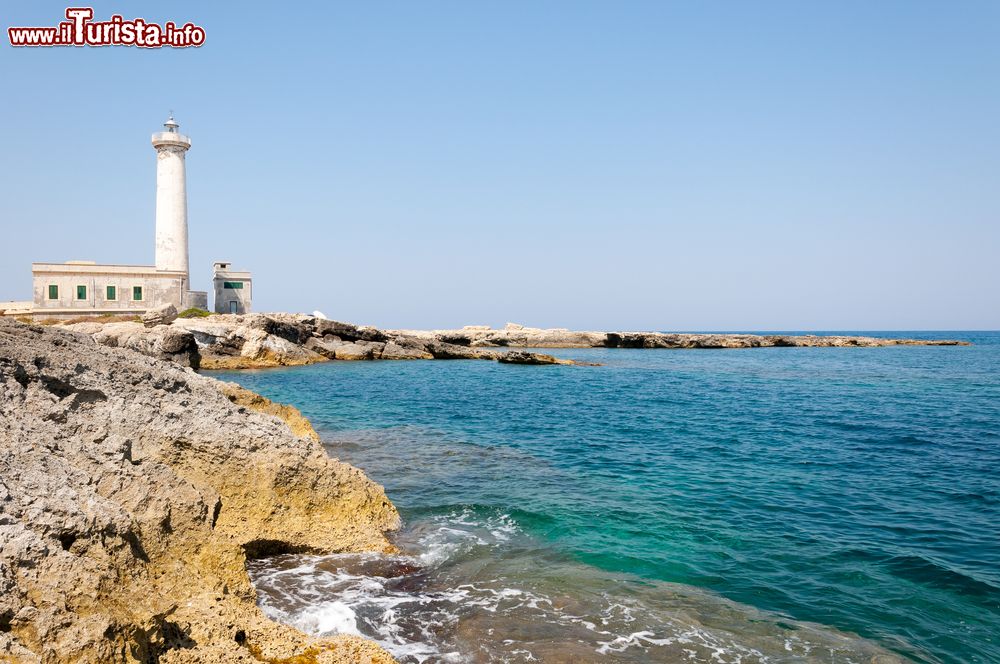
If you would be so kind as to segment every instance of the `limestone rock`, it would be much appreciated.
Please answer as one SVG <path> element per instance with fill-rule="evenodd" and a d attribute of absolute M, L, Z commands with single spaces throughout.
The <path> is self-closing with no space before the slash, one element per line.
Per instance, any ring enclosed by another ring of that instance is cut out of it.
<path fill-rule="evenodd" d="M 319 443 L 320 437 L 311 424 L 295 406 L 276 403 L 262 396 L 244 388 L 235 383 L 223 381 L 217 381 L 217 385 L 221 392 L 233 403 L 239 406 L 244 406 L 257 412 L 276 417 L 284 422 L 295 435 Z"/>
<path fill-rule="evenodd" d="M 145 327 L 150 328 L 159 325 L 168 325 L 178 318 L 178 314 L 177 310 L 173 304 L 168 303 L 149 310 L 140 317 L 142 322 Z"/>
<path fill-rule="evenodd" d="M 434 359 L 432 354 L 421 348 L 401 345 L 393 341 L 385 343 L 380 359 L 387 360 Z"/>
<path fill-rule="evenodd" d="M 500 353 L 496 358 L 498 362 L 508 364 L 544 365 L 563 364 L 573 364 L 573 361 L 561 359 L 550 355 L 523 351 L 508 351 L 510 352 Z"/>
<path fill-rule="evenodd" d="M 356 469 L 330 458 L 320 444 L 294 435 L 280 419 L 234 404 L 217 389 L 217 381 L 128 349 L 104 347 L 88 336 L 63 329 L 0 321 L 0 660 L 20 662 L 243 662 L 268 661 L 391 662 L 391 658 L 375 644 L 353 636 L 318 640 L 268 620 L 258 608 L 245 566 L 247 556 L 284 551 L 391 551 L 383 532 L 399 525 L 398 515 L 381 488 Z"/>
<path fill-rule="evenodd" d="M 337 347 L 346 343 L 337 336 L 329 334 L 321 338 L 317 337 L 310 337 L 305 346 L 307 349 L 317 353 L 328 359 L 335 359 L 335 352 Z"/>
<path fill-rule="evenodd" d="M 436 359 L 495 359 L 498 353 L 494 351 L 490 351 L 482 349 L 471 348 L 467 346 L 454 344 L 441 341 L 438 341 L 427 344 L 426 349 Z"/>
<path fill-rule="evenodd" d="M 382 330 L 369 326 L 357 327 L 357 339 L 365 341 L 376 342 L 385 342 L 388 337 Z"/>
<path fill-rule="evenodd" d="M 351 324 L 338 321 L 328 320 L 316 320 L 314 335 L 322 337 L 329 335 L 335 335 L 342 339 L 352 341 L 359 338 L 357 326 Z"/>
<path fill-rule="evenodd" d="M 224 345 L 239 325 L 231 316 L 213 315 L 208 317 L 197 318 L 178 319 L 171 325 L 192 333 L 200 347 Z M 239 351 L 239 345 L 234 345 L 235 350 Z"/>
<path fill-rule="evenodd" d="M 314 363 L 323 359 L 320 355 L 289 339 L 269 333 L 265 329 L 253 328 L 243 334 L 244 342 L 240 355 L 244 360 L 249 360 L 253 367 L 274 366 L 291 366 Z"/>
<path fill-rule="evenodd" d="M 102 331 L 107 323 L 95 320 L 93 321 L 87 321 L 68 324 L 65 327 L 74 331 L 92 335 Z"/>
<path fill-rule="evenodd" d="M 198 369 L 200 365 L 200 355 L 194 335 L 184 330 L 165 325 L 147 328 L 142 323 L 126 322 L 104 324 L 95 329 L 95 323 L 86 322 L 67 326 L 72 330 L 91 334 L 95 341 L 104 346 L 130 349 L 158 359 L 170 360 L 182 366 Z"/>
<path fill-rule="evenodd" d="M 402 336 L 395 335 L 391 336 L 392 343 L 394 343 L 405 348 L 429 352 L 428 348 L 429 344 L 433 342 L 433 338 L 426 338 L 414 336 Z"/>
<path fill-rule="evenodd" d="M 312 335 L 312 329 L 308 327 L 301 321 L 285 317 L 269 316 L 258 314 L 245 314 L 239 323 L 252 330 L 259 330 L 270 336 L 275 336 L 297 345 L 303 344 Z"/>
<path fill-rule="evenodd" d="M 325 357 L 305 346 L 312 335 L 312 328 L 290 316 L 249 314 L 245 315 L 217 315 L 196 319 L 179 319 L 173 323 L 173 327 L 179 327 L 192 333 L 197 341 L 202 358 L 201 367 L 205 369 L 236 369 L 302 365 L 323 361 Z"/>
<path fill-rule="evenodd" d="M 367 360 L 375 359 L 375 350 L 381 355 L 381 351 L 382 345 L 378 344 L 361 342 L 352 342 L 338 345 L 335 349 L 335 359 L 352 361 Z"/>
<path fill-rule="evenodd" d="M 610 332 L 574 331 L 563 328 L 532 328 L 509 322 L 501 331 L 478 326 L 467 326 L 457 330 L 391 330 L 386 332 L 391 336 L 417 339 L 473 348 L 504 347 L 533 348 L 671 348 L 675 349 L 784 347 L 789 346 L 830 347 L 844 347 L 848 346 L 875 347 L 902 345 L 967 345 L 967 342 L 948 340 L 885 339 L 872 337 L 763 335 L 739 334 L 681 334 L 650 332 Z"/>
<path fill-rule="evenodd" d="M 183 364 L 210 369 L 240 369 L 299 365 L 330 360 L 421 359 L 497 359 L 499 353 L 492 348 L 628 348 L 697 349 L 805 346 L 810 347 L 871 347 L 901 345 L 962 345 L 967 342 L 943 340 L 932 341 L 841 336 L 721 334 L 685 334 L 650 332 L 608 332 L 574 331 L 563 328 L 533 328 L 509 322 L 501 331 L 480 325 L 466 326 L 457 330 L 385 330 L 298 314 L 273 313 L 269 314 L 218 315 L 194 319 L 178 319 L 169 326 L 160 325 L 148 329 L 135 324 L 88 322 L 75 324 L 71 328 L 92 334 L 102 343 L 127 347 L 159 357 L 175 359 Z M 179 329 L 194 336 L 196 347 L 185 346 L 175 353 L 166 348 L 180 345 L 180 339 L 166 340 L 163 329 Z"/>
<path fill-rule="evenodd" d="M 436 335 L 438 340 L 446 344 L 464 346 L 472 346 L 473 340 L 481 336 L 474 331 L 463 329 L 439 333 Z"/>

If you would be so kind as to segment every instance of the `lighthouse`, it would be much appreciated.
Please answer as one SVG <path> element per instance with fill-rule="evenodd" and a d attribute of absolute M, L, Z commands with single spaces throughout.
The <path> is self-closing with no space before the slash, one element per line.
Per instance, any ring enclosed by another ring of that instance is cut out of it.
<path fill-rule="evenodd" d="M 180 290 L 185 291 L 190 287 L 185 162 L 185 155 L 191 144 L 190 138 L 178 132 L 179 125 L 171 115 L 164 124 L 164 131 L 152 134 L 152 144 L 157 153 L 155 234 L 155 268 L 159 271 L 182 273 L 184 282 Z"/>
<path fill-rule="evenodd" d="M 154 309 L 166 309 L 168 304 L 183 313 L 185 309 L 209 311 L 208 292 L 191 290 L 189 260 L 185 159 L 191 140 L 179 132 L 179 125 L 171 114 L 163 126 L 163 131 L 152 134 L 151 141 L 156 151 L 155 265 L 137 265 L 133 263 L 98 264 L 89 260 L 32 263 L 33 301 L 6 303 L 0 310 L 15 311 L 29 315 L 44 314 L 47 318 L 76 317 L 82 314 L 107 315 L 143 315 Z M 215 311 L 228 314 L 245 314 L 251 311 L 253 288 L 252 273 L 244 270 L 234 270 L 228 260 L 214 263 Z M 163 321 L 170 313 L 156 312 L 151 321 Z"/>

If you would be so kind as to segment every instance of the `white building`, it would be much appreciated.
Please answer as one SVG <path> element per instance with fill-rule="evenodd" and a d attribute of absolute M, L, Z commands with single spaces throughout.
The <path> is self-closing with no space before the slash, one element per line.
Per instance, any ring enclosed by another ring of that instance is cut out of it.
<path fill-rule="evenodd" d="M 208 309 L 207 292 L 190 290 L 185 158 L 191 146 L 190 138 L 178 132 L 179 125 L 171 116 L 164 125 L 164 131 L 152 134 L 152 144 L 157 154 L 155 253 L 155 266 L 120 265 L 99 265 L 91 261 L 71 261 L 64 263 L 32 263 L 33 298 L 31 302 L 0 303 L 0 314 L 5 310 L 8 315 L 30 314 L 56 317 L 85 314 L 140 314 L 149 309 L 169 303 L 181 310 L 192 307 Z M 245 313 L 251 310 L 251 276 L 249 272 L 232 272 L 228 263 L 216 263 L 215 275 L 216 311 L 228 313 Z"/>
<path fill-rule="evenodd" d="M 252 282 L 251 273 L 246 271 L 235 271 L 231 269 L 231 264 L 227 262 L 215 262 L 213 268 L 215 313 L 247 314 L 251 309 L 252 291 Z"/>

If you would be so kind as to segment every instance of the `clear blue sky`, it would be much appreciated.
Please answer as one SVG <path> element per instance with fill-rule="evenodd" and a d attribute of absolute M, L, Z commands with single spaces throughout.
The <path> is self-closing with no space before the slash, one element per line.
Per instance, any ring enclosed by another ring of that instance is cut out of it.
<path fill-rule="evenodd" d="M 1000 329 L 1000 2 L 979 2 L 315 2 L 309 3 L 97 2 L 95 15 L 202 24 L 208 39 L 201 49 L 67 48 L 14 50 L 5 41 L 8 25 L 56 25 L 67 4 L 35 0 L 3 3 L 0 114 L 4 136 L 0 160 L 0 300 L 29 298 L 31 260 L 152 263 L 156 156 L 148 140 L 171 108 L 194 143 L 187 161 L 193 286 L 207 290 L 214 258 L 254 270 L 256 310 L 323 311 L 330 317 L 385 326 L 436 327 L 507 322 L 592 329 Z"/>

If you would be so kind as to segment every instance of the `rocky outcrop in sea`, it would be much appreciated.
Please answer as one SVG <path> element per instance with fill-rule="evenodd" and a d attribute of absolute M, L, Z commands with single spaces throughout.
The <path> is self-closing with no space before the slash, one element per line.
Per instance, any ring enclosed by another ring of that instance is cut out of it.
<path fill-rule="evenodd" d="M 545 354 L 523 350 L 512 352 L 508 349 L 573 348 L 722 349 L 781 347 L 878 347 L 908 345 L 969 345 L 964 341 L 941 340 L 893 339 L 863 336 L 770 335 L 738 334 L 686 334 L 651 332 L 595 332 L 532 328 L 510 323 L 501 330 L 479 325 L 450 330 L 386 330 L 298 314 L 215 315 L 197 318 L 181 318 L 150 327 L 136 322 L 103 323 L 96 321 L 71 324 L 68 328 L 90 334 L 102 345 L 129 348 L 164 359 L 172 359 L 185 366 L 206 369 L 235 369 L 301 365 L 331 360 L 357 361 L 361 360 L 478 359 L 524 364 L 576 364 Z"/>
<path fill-rule="evenodd" d="M 521 348 L 594 348 L 705 349 L 786 347 L 881 347 L 905 345 L 954 346 L 970 344 L 964 341 L 950 340 L 897 339 L 866 336 L 715 333 L 612 332 L 574 331 L 562 328 L 532 328 L 509 322 L 503 329 L 493 329 L 488 326 L 467 326 L 460 329 L 427 331 L 415 330 L 390 330 L 385 333 L 430 342 L 436 341 L 474 348 L 516 347 Z"/>
<path fill-rule="evenodd" d="M 570 364 L 574 363 L 538 353 L 522 352 L 506 356 L 503 351 L 452 343 L 442 338 L 384 331 L 376 328 L 292 314 L 249 314 L 245 315 L 216 315 L 199 318 L 179 318 L 167 323 L 150 326 L 140 322 L 117 322 L 103 323 L 98 320 L 74 323 L 62 327 L 91 335 L 101 345 L 131 349 L 197 369 L 237 369 L 303 365 L 332 360 L 356 361 L 372 360 L 465 359 L 501 360 L 510 363 L 535 364 Z"/>
<path fill-rule="evenodd" d="M 381 488 L 357 469 L 329 457 L 299 413 L 157 357 L 165 347 L 101 329 L 89 335 L 0 319 L 0 661 L 23 662 L 392 662 L 375 643 L 354 636 L 316 639 L 268 620 L 258 608 L 246 568 L 246 559 L 282 552 L 392 552 L 384 533 L 399 526 L 399 516 Z M 160 325 L 149 332 L 158 339 L 193 333 Z M 118 348 L 101 345 L 113 337 Z"/>

